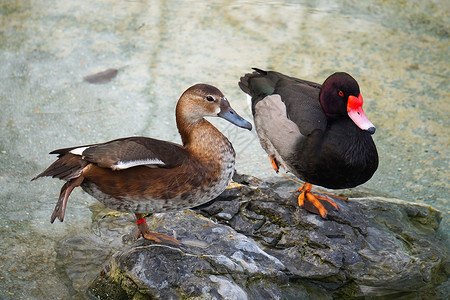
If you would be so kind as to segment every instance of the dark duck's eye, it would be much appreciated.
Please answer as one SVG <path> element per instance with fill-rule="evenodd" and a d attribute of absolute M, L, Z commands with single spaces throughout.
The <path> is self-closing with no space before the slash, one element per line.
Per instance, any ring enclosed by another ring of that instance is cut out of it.
<path fill-rule="evenodd" d="M 340 97 L 341 95 L 341 97 L 345 95 L 344 94 L 340 89 L 338 93 Z"/>
<path fill-rule="evenodd" d="M 213 96 L 208 95 L 208 97 L 207 95 L 205 99 L 209 102 L 214 102 L 215 100 Z"/>

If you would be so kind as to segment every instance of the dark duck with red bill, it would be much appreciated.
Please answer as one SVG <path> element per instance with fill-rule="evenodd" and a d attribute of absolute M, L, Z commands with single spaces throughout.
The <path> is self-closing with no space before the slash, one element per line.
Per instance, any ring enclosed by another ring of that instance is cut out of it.
<path fill-rule="evenodd" d="M 247 74 L 240 79 L 239 87 L 251 97 L 251 106 L 256 130 L 262 147 L 268 153 L 273 167 L 277 172 L 280 166 L 305 182 L 299 190 L 298 204 L 311 212 L 318 213 L 324 218 L 329 214 L 326 206 L 338 209 L 337 204 L 328 198 L 315 195 L 311 193 L 312 184 L 332 189 L 352 188 L 364 183 L 370 179 L 378 168 L 378 154 L 371 135 L 375 132 L 375 127 L 367 118 L 362 108 L 363 101 L 357 81 L 352 76 L 343 72 L 335 73 L 328 77 L 322 85 L 312 82 L 284 75 L 278 72 L 255 69 L 255 72 Z"/>
<path fill-rule="evenodd" d="M 144 213 L 168 212 L 198 206 L 213 199 L 223 192 L 233 176 L 235 163 L 235 152 L 229 140 L 204 117 L 220 117 L 240 127 L 251 130 L 251 124 L 239 116 L 231 107 L 228 101 L 219 89 L 211 85 L 197 84 L 186 90 L 179 99 L 176 109 L 176 121 L 183 145 L 145 137 L 130 137 L 118 139 L 104 143 L 73 147 L 55 150 L 50 154 L 58 154 L 58 159 L 43 172 L 32 180 L 45 176 L 55 177 L 67 181 L 62 188 L 59 199 L 51 217 L 52 224 L 56 218 L 63 222 L 68 198 L 73 189 L 79 186 L 88 193 L 108 207 L 115 210 L 135 213 L 139 230 L 138 234 L 147 239 L 161 242 L 160 238 L 180 244 L 175 238 L 163 234 L 151 232 L 144 218 Z"/>

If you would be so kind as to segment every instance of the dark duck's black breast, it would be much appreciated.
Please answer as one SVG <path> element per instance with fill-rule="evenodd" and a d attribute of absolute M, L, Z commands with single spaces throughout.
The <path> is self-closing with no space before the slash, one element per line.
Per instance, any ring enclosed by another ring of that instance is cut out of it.
<path fill-rule="evenodd" d="M 306 182 L 299 197 L 299 203 L 303 206 L 305 199 L 313 204 L 304 206 L 309 210 L 320 213 L 324 218 L 328 212 L 317 199 L 322 197 L 311 195 L 310 190 L 312 184 L 334 189 L 350 188 L 364 183 L 371 178 L 378 166 L 378 154 L 371 136 L 375 131 L 375 127 L 366 117 L 362 108 L 363 101 L 358 84 L 354 78 L 343 72 L 336 73 L 327 78 L 323 85 L 287 76 L 277 72 L 255 69 L 256 72 L 246 74 L 239 83 L 242 90 L 252 97 L 252 111 L 257 132 L 262 146 L 269 155 L 275 171 L 281 166 Z M 320 199 L 331 203 L 330 199 Z"/>

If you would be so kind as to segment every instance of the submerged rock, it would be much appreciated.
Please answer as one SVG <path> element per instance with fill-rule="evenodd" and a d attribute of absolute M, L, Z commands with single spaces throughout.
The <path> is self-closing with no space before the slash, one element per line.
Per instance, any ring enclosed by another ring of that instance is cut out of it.
<path fill-rule="evenodd" d="M 134 241 L 135 228 L 133 215 L 123 214 L 96 215 L 92 232 L 64 239 L 57 246 L 59 267 L 77 293 L 87 293 L 90 297 L 122 299 L 133 298 L 178 299 L 182 298 L 211 299 L 328 299 L 335 297 L 393 296 L 440 297 L 435 286 L 448 278 L 446 271 L 448 250 L 435 235 L 442 215 L 431 207 L 378 197 L 365 197 L 346 201 L 335 199 L 341 210 L 330 212 L 326 220 L 297 207 L 297 193 L 293 193 L 288 182 L 282 181 L 269 184 L 247 176 L 235 176 L 237 182 L 214 201 L 191 210 L 148 217 L 148 223 L 154 231 L 176 236 L 183 244 L 179 246 L 156 243 L 141 239 Z"/>

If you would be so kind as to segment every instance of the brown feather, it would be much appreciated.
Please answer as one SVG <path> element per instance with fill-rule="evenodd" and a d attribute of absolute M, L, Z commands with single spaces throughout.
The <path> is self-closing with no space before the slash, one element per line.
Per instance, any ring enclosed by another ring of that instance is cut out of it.
<path fill-rule="evenodd" d="M 102 167 L 108 168 L 112 168 L 116 165 L 118 161 L 126 162 L 135 161 L 156 159 L 161 161 L 164 163 L 164 167 L 171 167 L 179 165 L 186 157 L 186 152 L 181 145 L 156 139 L 144 137 L 129 137 L 115 140 L 106 143 L 94 145 L 83 151 L 83 159 L 93 163 L 95 163 Z"/>
<path fill-rule="evenodd" d="M 69 153 L 59 158 L 53 163 L 44 171 L 32 179 L 32 181 L 40 177 L 51 176 L 49 177 L 57 178 L 68 181 L 72 179 L 80 176 L 83 168 L 89 164 L 89 163 L 83 160 L 80 156 Z"/>

